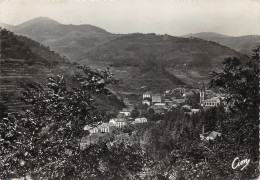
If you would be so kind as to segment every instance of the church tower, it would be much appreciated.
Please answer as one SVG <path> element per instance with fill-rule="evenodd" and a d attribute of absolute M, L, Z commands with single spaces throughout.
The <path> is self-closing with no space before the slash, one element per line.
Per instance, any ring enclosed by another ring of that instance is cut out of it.
<path fill-rule="evenodd" d="M 204 104 L 203 103 L 205 99 L 205 88 L 204 83 L 203 81 L 203 85 L 201 89 L 200 90 L 200 104 Z"/>

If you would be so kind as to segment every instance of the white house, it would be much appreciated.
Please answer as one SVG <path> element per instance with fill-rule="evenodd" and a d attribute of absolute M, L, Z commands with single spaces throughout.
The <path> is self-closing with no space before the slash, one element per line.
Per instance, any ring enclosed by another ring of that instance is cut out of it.
<path fill-rule="evenodd" d="M 206 107 L 214 107 L 219 106 L 221 101 L 219 97 L 212 97 L 214 98 L 204 100 L 203 102 L 203 106 Z"/>
<path fill-rule="evenodd" d="M 129 117 L 131 115 L 131 111 L 129 110 L 124 109 L 118 113 L 121 114 L 125 116 L 125 117 Z"/>
<path fill-rule="evenodd" d="M 124 118 L 114 118 L 110 119 L 109 123 L 111 123 L 115 125 L 117 127 L 115 128 L 120 128 L 127 125 L 128 123 L 128 121 Z"/>
<path fill-rule="evenodd" d="M 143 117 L 144 118 L 137 118 L 136 117 L 135 122 L 143 123 L 146 123 L 147 121 L 147 119 Z"/>
<path fill-rule="evenodd" d="M 194 113 L 194 114 L 199 112 L 201 110 L 199 109 L 191 109 L 191 112 Z"/>
<path fill-rule="evenodd" d="M 151 97 L 151 92 L 146 92 L 144 93 L 143 94 L 143 99 L 148 98 L 150 99 Z"/>
<path fill-rule="evenodd" d="M 221 136 L 221 133 L 214 131 L 210 132 L 209 132 L 201 134 L 200 135 L 201 140 L 215 140 L 216 138 Z"/>
<path fill-rule="evenodd" d="M 102 124 L 98 126 L 99 131 L 102 133 L 108 133 L 112 131 L 116 128 L 116 125 L 112 123 L 102 123 Z"/>
<path fill-rule="evenodd" d="M 88 125 L 86 125 L 86 127 L 85 125 L 83 129 L 86 130 L 87 130 L 91 133 L 90 134 L 98 133 L 99 131 L 98 127 L 92 127 Z"/>

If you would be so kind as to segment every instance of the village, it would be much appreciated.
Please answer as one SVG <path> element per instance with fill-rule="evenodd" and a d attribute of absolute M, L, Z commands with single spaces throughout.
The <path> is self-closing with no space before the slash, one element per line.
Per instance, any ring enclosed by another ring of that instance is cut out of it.
<path fill-rule="evenodd" d="M 127 126 L 136 125 L 147 123 L 152 120 L 145 117 L 144 109 L 147 111 L 151 110 L 154 114 L 163 115 L 168 111 L 169 111 L 173 108 L 179 108 L 183 110 L 185 114 L 191 116 L 199 112 L 204 109 L 204 110 L 222 105 L 227 112 L 228 110 L 227 105 L 224 100 L 226 95 L 217 93 L 209 89 L 203 84 L 200 88 L 196 88 L 178 87 L 172 90 L 166 90 L 162 93 L 155 93 L 147 91 L 142 94 L 142 101 L 135 104 L 129 102 L 129 98 L 124 98 L 123 101 L 126 107 L 119 111 L 117 117 L 113 117 L 109 119 L 109 122 L 104 122 L 98 125 L 93 126 L 87 125 L 84 128 L 84 130 L 89 132 L 88 136 L 84 137 L 81 144 L 84 146 L 97 142 L 100 137 L 102 137 L 107 133 L 111 133 L 117 129 L 121 129 Z M 204 132 L 204 126 L 200 135 L 201 140 L 214 140 L 216 137 L 221 136 L 221 133 L 215 131 L 209 132 Z M 161 119 L 156 119 L 157 123 L 161 121 Z"/>

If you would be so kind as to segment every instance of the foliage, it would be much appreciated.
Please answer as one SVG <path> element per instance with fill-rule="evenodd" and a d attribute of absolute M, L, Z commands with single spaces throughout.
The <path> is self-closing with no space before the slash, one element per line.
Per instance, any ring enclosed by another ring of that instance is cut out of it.
<path fill-rule="evenodd" d="M 140 114 L 137 107 L 135 106 L 131 113 L 131 117 L 133 118 L 137 118 Z"/>
<path fill-rule="evenodd" d="M 48 80 L 47 88 L 40 84 L 33 83 L 28 85 L 27 91 L 24 92 L 24 101 L 33 105 L 32 109 L 28 110 L 24 116 L 10 117 L 1 120 L 1 160 L 0 173 L 1 171 L 1 178 L 8 178 L 12 176 L 20 177 L 28 173 L 32 174 L 36 178 L 42 178 L 61 179 L 68 175 L 67 163 L 68 165 L 71 158 L 77 158 L 80 153 L 80 141 L 83 135 L 83 128 L 86 124 L 97 123 L 103 119 L 98 113 L 97 109 L 92 105 L 99 94 L 109 92 L 105 87 L 109 84 L 114 83 L 110 72 L 106 70 L 98 72 L 85 67 L 81 67 L 84 74 L 77 77 L 78 86 L 71 88 L 67 86 L 64 76 L 50 77 Z"/>

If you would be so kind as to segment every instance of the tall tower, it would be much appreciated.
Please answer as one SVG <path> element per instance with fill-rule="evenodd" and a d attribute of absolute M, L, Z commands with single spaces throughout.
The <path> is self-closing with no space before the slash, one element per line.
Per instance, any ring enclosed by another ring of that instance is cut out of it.
<path fill-rule="evenodd" d="M 204 102 L 205 98 L 205 88 L 204 83 L 203 81 L 203 85 L 201 89 L 200 90 L 200 104 L 202 104 Z"/>

